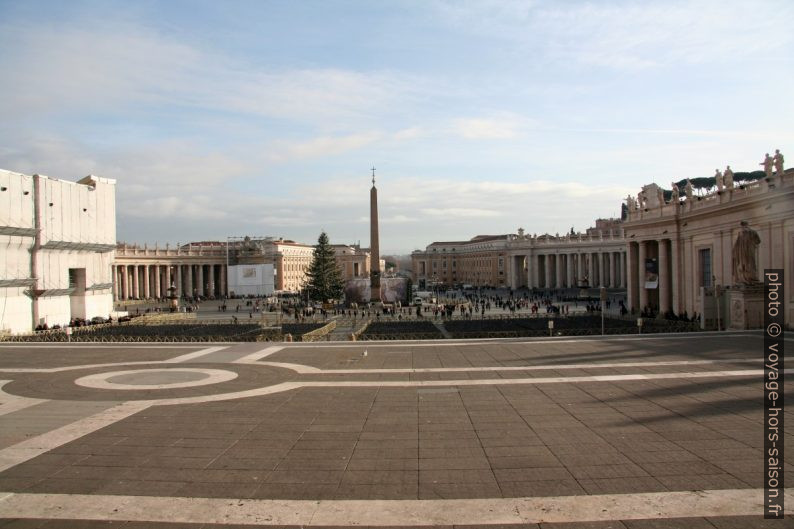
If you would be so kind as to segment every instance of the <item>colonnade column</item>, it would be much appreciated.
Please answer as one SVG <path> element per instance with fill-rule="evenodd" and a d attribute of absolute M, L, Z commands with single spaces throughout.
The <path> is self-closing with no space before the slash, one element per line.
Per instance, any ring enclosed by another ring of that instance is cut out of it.
<path fill-rule="evenodd" d="M 187 297 L 191 297 L 194 295 L 193 288 L 193 276 L 192 271 L 193 265 L 189 264 L 185 266 L 186 281 L 185 279 L 185 289 Z"/>
<path fill-rule="evenodd" d="M 638 244 L 634 242 L 629 242 L 627 250 L 627 266 L 626 270 L 627 290 L 627 309 L 631 311 L 637 309 L 639 302 L 639 289 L 638 284 L 639 275 L 637 271 L 638 265 Z"/>
<path fill-rule="evenodd" d="M 132 273 L 132 292 L 131 297 L 136 298 L 136 299 L 140 297 L 139 284 L 138 269 L 138 265 L 131 265 Z"/>
<path fill-rule="evenodd" d="M 584 279 L 586 277 L 588 278 L 588 282 L 592 282 L 592 278 L 590 272 L 588 268 L 588 255 L 585 251 L 579 254 L 580 272 L 580 278 Z"/>
<path fill-rule="evenodd" d="M 531 257 L 531 264 L 530 275 L 533 288 L 538 288 L 540 285 L 540 277 L 539 272 L 540 262 L 540 258 L 538 254 L 533 254 Z"/>
<path fill-rule="evenodd" d="M 142 298 L 144 299 L 149 298 L 149 265 L 141 265 L 141 269 L 143 277 L 143 283 Z"/>
<path fill-rule="evenodd" d="M 588 274 L 587 274 L 590 279 L 590 286 L 593 287 L 598 286 L 598 271 L 596 268 L 596 256 L 595 252 L 588 252 L 587 256 L 589 263 L 587 269 Z"/>
<path fill-rule="evenodd" d="M 639 241 L 638 262 L 638 266 L 635 275 L 637 277 L 639 292 L 639 305 L 638 310 L 643 311 L 648 304 L 648 292 L 645 286 L 645 264 L 647 257 L 647 241 Z"/>
<path fill-rule="evenodd" d="M 554 256 L 554 266 L 555 270 L 554 279 L 554 288 L 562 288 L 563 280 L 565 277 L 565 268 L 563 268 L 562 255 L 563 254 L 559 253 Z"/>
<path fill-rule="evenodd" d="M 620 252 L 620 288 L 627 288 L 627 276 L 629 267 L 628 266 L 628 261 L 627 252 Z"/>
<path fill-rule="evenodd" d="M 668 253 L 669 240 L 665 239 L 661 239 L 658 243 L 659 287 L 659 308 L 660 314 L 664 314 L 671 310 L 671 300 L 670 279 Z"/>
<path fill-rule="evenodd" d="M 227 286 L 226 288 L 227 278 L 226 276 L 227 272 L 227 265 L 220 265 L 219 281 L 220 285 L 220 294 L 223 298 L 227 296 Z"/>
<path fill-rule="evenodd" d="M 175 265 L 175 270 L 176 278 L 175 285 L 177 289 L 176 292 L 177 297 L 182 297 L 184 294 L 183 278 L 182 269 L 182 265 L 180 264 Z"/>
<path fill-rule="evenodd" d="M 216 296 L 217 294 L 215 287 L 216 281 L 215 283 L 215 278 L 216 272 L 218 267 L 212 263 L 209 267 L 209 295 Z"/>
<path fill-rule="evenodd" d="M 607 287 L 608 285 L 607 281 L 608 273 L 607 265 L 605 261 L 606 256 L 604 252 L 598 252 L 599 273 L 600 272 L 599 276 L 600 280 L 599 285 L 601 287 Z"/>
<path fill-rule="evenodd" d="M 205 296 L 206 294 L 205 287 L 205 283 L 203 269 L 203 265 L 199 263 L 196 267 L 197 271 L 196 282 L 197 296 Z"/>
<path fill-rule="evenodd" d="M 113 300 L 118 302 L 119 298 L 119 280 L 118 267 L 114 266 L 111 266 L 112 290 Z"/>
<path fill-rule="evenodd" d="M 153 266 L 153 276 L 154 286 L 152 294 L 154 298 L 159 299 L 162 297 L 161 294 L 162 288 L 161 265 L 158 264 Z"/>
<path fill-rule="evenodd" d="M 681 276 L 679 272 L 679 249 L 677 241 L 675 239 L 671 239 L 671 261 L 672 277 L 671 286 L 672 308 L 676 314 L 682 313 L 682 307 L 679 284 L 679 279 Z"/>
<path fill-rule="evenodd" d="M 572 253 L 571 256 L 573 264 L 572 266 L 573 270 L 573 285 L 578 287 L 578 280 L 581 276 L 581 272 L 580 255 L 579 253 Z"/>
<path fill-rule="evenodd" d="M 165 286 L 164 290 L 167 294 L 169 288 L 171 287 L 171 265 L 167 265 L 165 266 L 164 275 Z"/>
<path fill-rule="evenodd" d="M 610 277 L 609 286 L 613 288 L 618 288 L 618 277 L 616 252 L 613 251 L 609 253 L 610 265 Z"/>
<path fill-rule="evenodd" d="M 574 277 L 574 254 L 568 253 L 565 257 L 566 261 L 567 283 L 567 287 L 571 288 L 575 286 Z"/>
<path fill-rule="evenodd" d="M 551 288 L 552 280 L 551 254 L 545 254 L 544 257 L 545 279 L 545 285 L 544 285 L 547 289 Z"/>

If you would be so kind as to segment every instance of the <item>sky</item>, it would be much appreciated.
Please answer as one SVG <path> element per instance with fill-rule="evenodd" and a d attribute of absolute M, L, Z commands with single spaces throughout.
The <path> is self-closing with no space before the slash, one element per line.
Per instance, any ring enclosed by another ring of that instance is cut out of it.
<path fill-rule="evenodd" d="M 174 243 L 249 235 L 282 237 L 313 244 L 324 229 L 334 243 L 369 243 L 369 189 L 374 165 L 379 196 L 381 254 L 403 254 L 440 240 L 466 240 L 479 234 L 566 232 L 590 227 L 596 218 L 619 217 L 621 200 L 652 181 L 664 186 L 683 178 L 708 176 L 730 164 L 734 171 L 757 170 L 764 154 L 778 148 L 794 160 L 794 32 L 794 4 L 789 0 L 636 2 L 408 0 L 387 2 L 357 1 L 35 1 L 0 0 L 0 168 L 73 180 L 92 174 L 117 179 L 117 239 L 130 243 Z"/>

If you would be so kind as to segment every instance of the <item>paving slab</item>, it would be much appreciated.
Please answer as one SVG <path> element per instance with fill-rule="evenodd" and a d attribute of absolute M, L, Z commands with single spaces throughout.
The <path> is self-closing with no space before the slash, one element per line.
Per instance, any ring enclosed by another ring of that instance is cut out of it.
<path fill-rule="evenodd" d="M 442 341 L 438 343 L 232 345 L 206 347 L 101 346 L 0 347 L 0 512 L 7 526 L 63 526 L 69 519 L 42 510 L 49 498 L 67 512 L 91 513 L 92 498 L 98 506 L 131 502 L 125 520 L 96 511 L 94 523 L 224 527 L 229 525 L 207 513 L 213 501 L 238 501 L 254 518 L 269 525 L 346 525 L 356 522 L 353 509 L 385 509 L 381 518 L 360 518 L 364 526 L 474 526 L 481 517 L 487 527 L 767 527 L 754 516 L 762 463 L 758 334 L 565 340 Z M 537 500 L 576 506 L 564 521 L 515 515 Z M 640 515 L 651 500 L 667 506 L 644 519 L 619 515 L 633 505 Z M 161 500 L 177 512 L 148 519 L 142 506 Z M 258 518 L 277 505 L 298 510 L 268 519 Z M 224 371 L 233 375 L 201 386 L 207 371 Z M 82 376 L 103 380 L 104 387 L 84 387 L 76 383 Z M 376 502 L 413 502 L 394 519 L 387 514 L 399 504 Z M 673 502 L 677 495 L 705 491 L 706 497 L 681 496 L 689 511 Z M 619 509 L 608 519 L 596 507 L 601 504 Z M 26 509 L 23 519 L 14 518 L 10 505 Z M 794 470 L 794 454 L 787 454 L 784 470 Z"/>

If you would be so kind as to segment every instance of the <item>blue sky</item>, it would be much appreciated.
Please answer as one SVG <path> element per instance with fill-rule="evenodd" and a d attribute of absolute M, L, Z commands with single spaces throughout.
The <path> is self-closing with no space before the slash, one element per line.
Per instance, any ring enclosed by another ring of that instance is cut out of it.
<path fill-rule="evenodd" d="M 181 242 L 244 235 L 283 236 L 312 244 L 324 228 L 334 242 L 368 244 L 369 166 L 378 167 L 382 253 L 407 253 L 433 241 L 509 232 L 552 233 L 588 227 L 595 218 L 618 215 L 622 198 L 653 181 L 665 186 L 684 177 L 709 176 L 729 163 L 734 170 L 755 170 L 766 152 L 778 149 L 794 158 L 794 99 L 790 95 L 794 72 L 794 4 L 788 1 L 588 2 L 567 1 L 235 2 L 198 1 L 48 2 L 0 0 L 0 67 L 5 74 L 0 93 L 0 168 L 74 180 L 90 173 L 117 179 L 118 239 L 129 242 Z"/>

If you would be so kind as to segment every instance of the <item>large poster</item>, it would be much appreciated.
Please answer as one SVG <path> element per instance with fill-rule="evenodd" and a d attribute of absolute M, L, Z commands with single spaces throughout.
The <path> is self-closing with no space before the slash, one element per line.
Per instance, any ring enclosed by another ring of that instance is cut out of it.
<path fill-rule="evenodd" d="M 645 260 L 645 284 L 644 288 L 649 289 L 654 289 L 658 288 L 658 276 L 659 272 L 658 265 L 658 260 L 655 258 L 649 258 Z"/>
<path fill-rule="evenodd" d="M 272 264 L 249 264 L 245 265 L 232 265 L 228 266 L 228 271 L 229 291 L 231 295 L 242 296 L 266 296 L 271 295 L 274 291 L 274 276 Z"/>
<path fill-rule="evenodd" d="M 408 285 L 408 280 L 402 277 L 386 278 L 381 277 L 381 300 L 385 303 L 395 303 L 398 301 L 404 304 L 407 303 Z M 366 303 L 370 301 L 371 290 L 370 285 L 370 279 L 352 279 L 347 281 L 345 287 L 345 295 L 347 303 Z"/>

